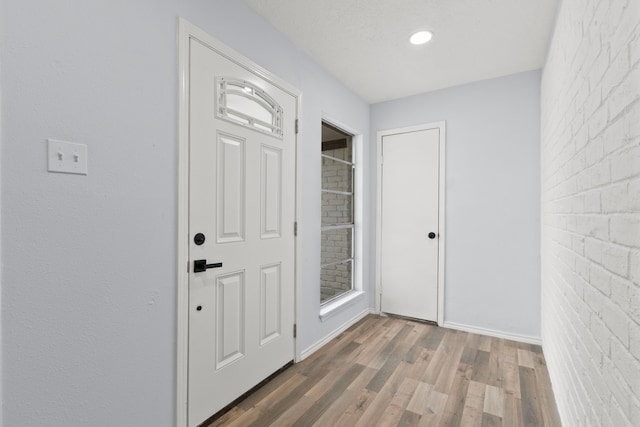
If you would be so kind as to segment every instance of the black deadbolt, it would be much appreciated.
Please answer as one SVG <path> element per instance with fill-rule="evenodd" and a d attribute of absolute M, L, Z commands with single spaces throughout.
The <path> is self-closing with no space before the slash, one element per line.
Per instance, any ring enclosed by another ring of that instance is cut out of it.
<path fill-rule="evenodd" d="M 194 243 L 197 245 L 202 245 L 205 241 L 205 235 L 202 233 L 197 233 L 194 237 Z"/>
<path fill-rule="evenodd" d="M 432 232 L 431 231 L 428 235 L 428 236 L 430 239 L 434 239 L 436 237 L 436 233 Z"/>
<path fill-rule="evenodd" d="M 202 306 L 198 305 L 200 306 L 197 306 L 196 310 L 199 311 L 203 310 L 202 309 Z"/>

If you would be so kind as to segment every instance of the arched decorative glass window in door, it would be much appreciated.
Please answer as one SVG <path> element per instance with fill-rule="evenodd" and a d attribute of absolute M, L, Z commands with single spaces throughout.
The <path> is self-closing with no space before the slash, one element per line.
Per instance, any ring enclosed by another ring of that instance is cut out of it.
<path fill-rule="evenodd" d="M 273 136 L 282 139 L 282 108 L 264 91 L 249 82 L 225 77 L 217 77 L 216 88 L 216 113 L 218 117 Z"/>

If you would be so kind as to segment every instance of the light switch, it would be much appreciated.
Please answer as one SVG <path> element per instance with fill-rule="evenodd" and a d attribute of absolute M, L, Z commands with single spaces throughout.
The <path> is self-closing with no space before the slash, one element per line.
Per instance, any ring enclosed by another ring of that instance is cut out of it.
<path fill-rule="evenodd" d="M 87 146 L 84 144 L 74 143 L 50 139 L 48 139 L 48 171 L 51 172 L 87 175 L 87 166 L 88 162 L 87 155 Z"/>

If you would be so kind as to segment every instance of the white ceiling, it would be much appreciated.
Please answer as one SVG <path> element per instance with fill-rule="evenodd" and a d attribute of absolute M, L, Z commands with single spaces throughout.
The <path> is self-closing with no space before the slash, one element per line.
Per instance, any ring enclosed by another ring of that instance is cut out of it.
<path fill-rule="evenodd" d="M 342 82 L 370 103 L 393 99 L 476 81 L 541 68 L 544 60 L 555 17 L 558 0 L 244 0 L 248 5 Z M 433 41 L 423 46 L 409 45 L 408 39 L 412 32 L 426 28 L 434 33 Z"/>

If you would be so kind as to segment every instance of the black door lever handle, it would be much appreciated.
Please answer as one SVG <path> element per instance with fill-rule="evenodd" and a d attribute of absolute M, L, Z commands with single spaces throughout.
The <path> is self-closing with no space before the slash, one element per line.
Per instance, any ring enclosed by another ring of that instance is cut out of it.
<path fill-rule="evenodd" d="M 207 264 L 205 259 L 200 259 L 202 260 L 194 260 L 194 266 L 193 271 L 194 273 L 203 272 L 210 268 L 219 268 L 223 266 L 222 262 L 210 264 Z"/>

